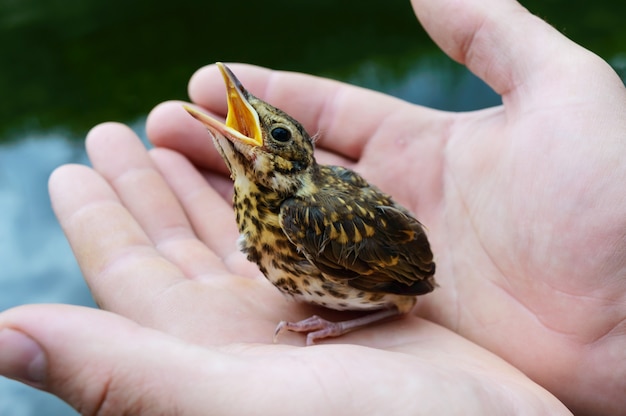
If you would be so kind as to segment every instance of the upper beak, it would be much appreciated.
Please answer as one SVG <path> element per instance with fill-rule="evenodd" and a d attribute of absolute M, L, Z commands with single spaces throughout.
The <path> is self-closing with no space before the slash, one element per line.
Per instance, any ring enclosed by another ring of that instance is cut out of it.
<path fill-rule="evenodd" d="M 249 100 L 250 95 L 240 82 L 230 70 L 230 69 L 220 62 L 217 65 L 221 72 L 225 82 L 227 93 L 228 111 L 225 124 L 189 106 L 184 105 L 185 110 L 202 123 L 214 134 L 220 134 L 232 141 L 237 141 L 252 146 L 263 146 L 263 139 L 258 114 L 254 108 L 250 105 Z"/>

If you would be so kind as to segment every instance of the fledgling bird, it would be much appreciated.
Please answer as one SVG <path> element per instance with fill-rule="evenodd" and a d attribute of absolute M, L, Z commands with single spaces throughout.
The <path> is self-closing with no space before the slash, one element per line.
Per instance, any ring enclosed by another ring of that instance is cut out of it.
<path fill-rule="evenodd" d="M 297 322 L 281 321 L 276 328 L 274 339 L 284 330 L 307 333 L 307 346 L 325 337 L 334 337 L 381 320 L 410 312 L 416 301 L 416 296 L 430 292 L 435 288 L 433 255 L 422 225 L 404 208 L 353 171 L 343 167 L 319 165 L 314 158 L 314 143 L 300 123 L 282 111 L 250 94 L 225 64 L 217 63 L 226 84 L 228 111 L 225 124 L 187 105 L 185 109 L 208 129 L 234 180 L 234 194 L 233 203 L 240 235 L 240 247 L 250 261 L 255 262 L 265 277 L 280 290 L 298 300 L 337 310 L 373 311 L 359 318 L 338 322 L 331 322 L 316 316 Z"/>

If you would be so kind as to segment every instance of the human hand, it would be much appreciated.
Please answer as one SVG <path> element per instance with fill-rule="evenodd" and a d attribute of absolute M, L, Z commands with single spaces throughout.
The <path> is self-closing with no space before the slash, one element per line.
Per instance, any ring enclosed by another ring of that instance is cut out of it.
<path fill-rule="evenodd" d="M 319 161 L 351 166 L 412 209 L 427 226 L 438 261 L 438 280 L 442 287 L 418 302 L 420 314 L 443 324 L 503 356 L 579 410 L 617 412 L 623 405 L 623 353 L 624 291 L 623 276 L 624 199 L 619 192 L 625 175 L 619 155 L 624 153 L 623 86 L 603 62 L 574 46 L 543 23 L 508 2 L 466 2 L 449 14 L 449 1 L 414 3 L 424 25 L 441 47 L 484 79 L 502 95 L 505 107 L 464 114 L 435 112 L 352 87 L 293 74 L 273 73 L 253 67 L 232 67 L 252 93 L 290 112 L 312 132 L 321 131 Z M 311 314 L 306 309 L 284 300 L 234 249 L 236 234 L 229 205 L 221 196 L 231 187 L 204 131 L 175 105 L 167 104 L 154 111 L 148 127 L 155 144 L 175 148 L 208 170 L 209 187 L 178 155 L 159 148 L 148 158 L 119 126 L 104 126 L 91 133 L 90 154 L 98 174 L 84 168 L 66 167 L 51 180 L 52 199 L 99 305 L 178 338 L 179 342 L 103 312 L 46 308 L 47 325 L 41 325 L 42 309 L 18 309 L 2 316 L 1 327 L 11 326 L 29 334 L 49 350 L 48 388 L 74 404 L 95 403 L 106 392 L 106 407 L 150 391 L 155 396 L 154 384 L 133 393 L 123 367 L 135 361 L 139 381 L 163 380 L 149 375 L 184 374 L 192 364 L 203 377 L 188 376 L 192 384 L 217 374 L 212 380 L 232 389 L 241 387 L 228 382 L 238 376 L 247 381 L 252 373 L 235 372 L 232 379 L 211 371 L 225 351 L 244 358 L 246 353 L 265 362 L 263 370 L 278 364 L 278 371 L 289 371 L 283 352 L 298 351 L 286 361 L 311 363 L 307 375 L 322 367 L 319 358 L 305 357 L 320 350 L 327 357 L 355 357 L 342 371 L 349 371 L 361 362 L 395 362 L 411 372 L 403 379 L 419 385 L 424 368 L 395 359 L 428 357 L 437 370 L 471 382 L 480 363 L 481 383 L 459 382 L 459 389 L 490 391 L 500 374 L 493 356 L 467 350 L 469 343 L 441 328 L 412 317 L 350 334 L 335 341 L 374 346 L 387 352 L 358 347 L 322 346 L 300 350 L 285 346 L 264 346 L 278 320 Z M 219 76 L 211 67 L 196 74 L 189 89 L 196 102 L 219 114 L 225 111 Z M 503 383 L 515 391 L 518 403 L 550 405 L 554 403 L 518 374 Z M 92 373 L 95 380 L 111 380 L 114 390 L 96 389 L 92 397 L 84 382 Z M 371 397 L 361 373 L 354 371 L 342 380 L 342 386 L 353 384 Z M 161 385 L 173 393 L 162 404 L 186 397 L 171 385 L 181 379 L 173 376 Z M 110 353 L 94 348 L 104 344 L 102 337 L 116 340 Z M 265 388 L 276 378 L 252 379 Z M 435 377 L 432 385 L 441 388 L 448 379 Z M 300 337 L 284 335 L 284 342 L 301 342 Z M 408 397 L 415 398 L 415 385 L 407 385 Z M 514 32 L 524 29 L 524 43 L 520 43 Z M 332 387 L 332 380 L 322 379 L 317 386 Z M 377 367 L 376 381 L 388 373 Z M 134 148 L 129 155 L 117 146 Z M 192 358 L 179 365 L 182 354 Z M 85 333 L 87 324 L 98 330 Z M 419 409 L 426 409 L 420 395 Z M 201 350 L 197 346 L 221 346 Z"/>
<path fill-rule="evenodd" d="M 410 414 L 414 415 L 455 414 L 471 415 L 504 414 L 572 415 L 569 411 L 552 395 L 501 359 L 438 325 L 414 318 L 408 326 L 397 320 L 386 328 L 387 348 L 373 348 L 350 344 L 319 345 L 305 348 L 274 344 L 237 343 L 221 346 L 204 345 L 149 328 L 109 312 L 65 305 L 29 305 L 5 312 L 0 317 L 0 369 L 2 373 L 54 394 L 68 402 L 84 415 L 214 415 L 373 414 Z M 162 306 L 164 297 L 141 300 L 140 308 L 156 300 L 155 306 Z M 174 311 L 177 316 L 195 320 L 193 310 L 183 315 L 180 304 Z M 224 329 L 235 320 L 231 314 L 222 316 Z M 267 317 L 252 315 L 245 319 L 263 324 Z M 130 247 L 128 258 L 142 257 Z M 192 295 L 191 301 L 182 305 L 199 306 Z M 125 275 L 131 281 L 135 276 Z"/>
<path fill-rule="evenodd" d="M 619 413 L 626 405 L 626 274 L 626 199 L 624 195 L 626 143 L 626 96 L 622 82 L 603 60 L 576 45 L 511 1 L 421 1 L 413 1 L 421 22 L 444 51 L 478 75 L 503 97 L 503 106 L 469 113 L 453 114 L 421 108 L 352 87 L 304 76 L 233 65 L 232 69 L 252 93 L 294 115 L 312 133 L 320 132 L 319 159 L 352 167 L 414 211 L 427 226 L 438 265 L 437 278 L 442 288 L 418 300 L 418 314 L 446 326 L 507 359 L 581 413 Z M 209 171 L 225 173 L 214 150 L 206 145 L 206 132 L 186 120 L 175 104 L 160 107 L 152 117 L 151 136 L 155 144 L 180 151 Z M 189 87 L 192 100 L 219 115 L 226 114 L 221 78 L 213 66 L 197 72 Z M 231 185 L 226 177 L 217 189 Z"/>
<path fill-rule="evenodd" d="M 94 169 L 70 164 L 55 171 L 49 182 L 54 207 L 98 305 L 114 313 L 64 305 L 29 305 L 0 314 L 0 372 L 57 395 L 85 414 L 314 414 L 448 414 L 458 412 L 465 414 L 571 414 L 557 399 L 503 360 L 440 326 L 414 316 L 357 331 L 325 345 L 303 348 L 286 343 L 303 344 L 302 336 L 284 333 L 285 344 L 272 344 L 273 329 L 280 317 L 311 314 L 284 297 L 240 257 L 231 238 L 232 211 L 228 204 L 180 154 L 161 148 L 148 153 L 137 137 L 125 125 L 105 124 L 93 129 L 86 142 Z"/>

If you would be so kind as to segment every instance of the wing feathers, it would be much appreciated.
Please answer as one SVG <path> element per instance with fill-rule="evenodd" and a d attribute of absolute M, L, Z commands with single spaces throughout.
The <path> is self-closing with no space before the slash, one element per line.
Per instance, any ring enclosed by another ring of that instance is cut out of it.
<path fill-rule="evenodd" d="M 403 208 L 395 204 L 390 198 L 367 184 L 355 174 L 356 178 L 351 179 L 351 187 L 343 191 L 333 189 L 324 194 L 323 190 L 311 198 L 294 198 L 286 201 L 281 208 L 280 217 L 283 230 L 292 242 L 304 253 L 306 257 L 324 273 L 337 279 L 346 279 L 349 285 L 362 290 L 377 291 L 410 295 L 426 293 L 434 289 L 434 278 L 435 266 L 429 244 L 422 225 Z"/>

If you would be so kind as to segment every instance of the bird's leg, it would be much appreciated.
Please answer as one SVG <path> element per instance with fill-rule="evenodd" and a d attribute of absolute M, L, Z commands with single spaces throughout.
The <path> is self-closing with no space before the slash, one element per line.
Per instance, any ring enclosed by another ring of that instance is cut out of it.
<path fill-rule="evenodd" d="M 314 344 L 317 340 L 330 337 L 336 337 L 346 333 L 389 318 L 400 315 L 402 312 L 396 307 L 387 308 L 358 318 L 337 322 L 332 322 L 315 315 L 303 320 L 296 322 L 281 321 L 276 328 L 274 335 L 274 342 L 276 342 L 278 335 L 285 330 L 294 332 L 307 333 L 307 338 L 306 345 L 309 346 Z"/>

